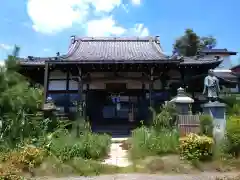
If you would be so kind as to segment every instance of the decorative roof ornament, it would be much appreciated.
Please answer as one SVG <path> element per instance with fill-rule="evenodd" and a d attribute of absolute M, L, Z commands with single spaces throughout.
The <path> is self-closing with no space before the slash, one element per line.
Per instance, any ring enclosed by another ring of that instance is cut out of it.
<path fill-rule="evenodd" d="M 76 41 L 76 37 L 77 36 L 73 35 L 71 37 L 71 42 L 73 45 Z"/>

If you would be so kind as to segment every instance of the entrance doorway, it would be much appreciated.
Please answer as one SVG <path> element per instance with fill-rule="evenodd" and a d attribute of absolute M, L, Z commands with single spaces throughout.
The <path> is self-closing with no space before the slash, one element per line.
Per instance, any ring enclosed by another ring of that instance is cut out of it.
<path fill-rule="evenodd" d="M 140 124 L 140 120 L 144 120 L 143 109 L 147 111 L 148 104 L 144 104 L 142 100 L 143 99 L 141 90 L 129 90 L 122 92 L 118 91 L 112 92 L 101 90 L 91 90 L 88 94 L 89 98 L 88 99 L 88 112 L 91 125 L 94 132 L 110 132 L 110 134 L 129 134 L 132 129 L 136 127 Z M 119 109 L 114 101 L 113 103 L 113 97 L 118 96 L 120 100 L 120 107 Z M 146 107 L 142 107 L 143 103 Z"/>

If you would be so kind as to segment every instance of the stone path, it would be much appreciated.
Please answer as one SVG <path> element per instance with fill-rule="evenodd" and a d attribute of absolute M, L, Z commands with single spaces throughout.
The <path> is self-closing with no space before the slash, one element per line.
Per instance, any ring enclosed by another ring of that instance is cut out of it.
<path fill-rule="evenodd" d="M 109 157 L 102 163 L 106 164 L 113 165 L 121 167 L 126 167 L 130 165 L 131 165 L 131 164 L 128 159 L 127 156 L 127 151 L 122 149 L 120 141 L 126 140 L 126 138 L 116 139 L 118 138 L 113 138 L 112 141 L 112 145 L 111 145 Z"/>
<path fill-rule="evenodd" d="M 222 177 L 220 178 L 227 177 L 235 177 L 239 175 L 240 175 L 239 171 L 234 173 L 203 173 L 193 174 L 185 175 L 187 174 L 171 175 L 158 175 L 136 174 L 122 174 L 110 175 L 106 175 L 91 177 L 74 177 L 56 178 L 46 177 L 41 178 L 37 178 L 37 180 L 216 180 L 216 177 Z"/>

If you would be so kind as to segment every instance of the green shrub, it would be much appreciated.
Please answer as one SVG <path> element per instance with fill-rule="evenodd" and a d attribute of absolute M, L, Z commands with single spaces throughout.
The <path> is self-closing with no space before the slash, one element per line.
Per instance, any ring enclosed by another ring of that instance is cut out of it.
<path fill-rule="evenodd" d="M 225 150 L 226 151 L 232 155 L 236 157 L 238 157 L 240 153 L 240 117 L 235 116 L 231 116 L 227 121 L 226 135 L 226 139 Z"/>
<path fill-rule="evenodd" d="M 154 129 L 149 129 L 145 127 L 141 127 L 133 131 L 131 142 L 130 154 L 132 159 L 136 159 L 144 157 L 150 155 L 160 155 L 164 154 L 177 153 L 177 150 L 179 141 L 178 132 L 175 130 L 162 129 L 161 131 L 157 131 Z"/>
<path fill-rule="evenodd" d="M 200 118 L 200 131 L 202 135 L 205 135 L 211 137 L 213 136 L 213 120 L 211 116 L 209 115 L 201 115 Z"/>
<path fill-rule="evenodd" d="M 80 157 L 86 159 L 93 159 L 95 160 L 104 158 L 108 153 L 109 151 L 111 142 L 111 138 L 107 135 L 103 135 L 93 134 L 89 132 L 85 133 L 78 138 L 70 134 L 62 136 L 55 138 L 53 138 L 50 147 L 50 152 L 51 152 L 55 155 L 61 160 L 63 161 L 67 161 L 75 157 Z"/>
<path fill-rule="evenodd" d="M 213 153 L 213 148 L 214 142 L 212 138 L 205 136 L 200 136 L 192 133 L 183 138 L 180 138 L 180 144 L 179 149 L 181 157 L 185 159 L 192 160 L 208 160 L 212 157 Z"/>
<path fill-rule="evenodd" d="M 222 97 L 222 99 L 221 100 L 227 105 L 226 110 L 228 115 L 240 115 L 240 101 L 238 95 L 232 94 L 230 95 L 229 95 Z"/>
<path fill-rule="evenodd" d="M 176 119 L 176 108 L 174 104 L 172 103 L 166 103 L 168 104 L 164 104 L 161 108 L 161 112 L 159 113 L 155 113 L 157 112 L 153 109 L 151 109 L 152 113 L 153 113 L 153 117 L 152 121 L 153 123 L 153 128 L 154 126 L 155 130 L 160 131 L 162 129 L 173 129 L 175 127 Z"/>

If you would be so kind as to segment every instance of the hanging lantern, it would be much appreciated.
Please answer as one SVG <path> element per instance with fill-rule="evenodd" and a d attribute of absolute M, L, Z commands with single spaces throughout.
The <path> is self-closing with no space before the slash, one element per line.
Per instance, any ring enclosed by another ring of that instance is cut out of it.
<path fill-rule="evenodd" d="M 119 111 L 121 108 L 120 100 L 120 96 L 119 96 L 117 97 L 116 98 L 116 109 Z"/>
<path fill-rule="evenodd" d="M 116 110 L 119 111 L 121 109 L 120 96 L 112 96 L 112 101 L 116 106 Z"/>

